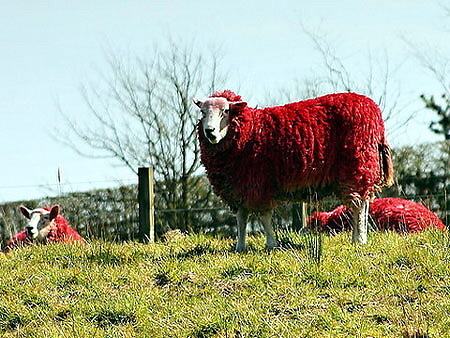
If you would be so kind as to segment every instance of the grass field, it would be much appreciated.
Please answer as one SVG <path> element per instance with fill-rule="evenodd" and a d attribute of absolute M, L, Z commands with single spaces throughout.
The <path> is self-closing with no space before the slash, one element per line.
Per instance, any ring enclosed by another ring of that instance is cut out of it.
<path fill-rule="evenodd" d="M 391 233 L 371 234 L 369 244 L 365 247 L 350 245 L 349 233 L 324 239 L 321 262 L 311 258 L 305 237 L 291 235 L 298 249 L 282 249 L 271 252 L 265 252 L 263 236 L 250 237 L 250 250 L 242 255 L 231 252 L 233 242 L 202 236 L 177 237 L 167 242 L 150 245 L 95 242 L 85 245 L 55 245 L 30 247 L 0 256 L 0 332 L 5 337 L 450 337 L 450 251 L 448 234 L 430 231 L 419 235 L 402 236 Z"/>

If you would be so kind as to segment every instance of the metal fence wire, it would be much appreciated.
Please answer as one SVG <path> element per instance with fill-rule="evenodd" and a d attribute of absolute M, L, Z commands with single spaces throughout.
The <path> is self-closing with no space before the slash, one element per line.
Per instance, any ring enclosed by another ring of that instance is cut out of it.
<path fill-rule="evenodd" d="M 86 192 L 75 192 L 56 197 L 50 197 L 37 200 L 20 201 L 0 204 L 0 238 L 2 246 L 14 234 L 22 230 L 26 222 L 18 207 L 22 204 L 29 208 L 33 208 L 58 204 L 62 207 L 62 214 L 77 231 L 86 239 L 102 239 L 112 241 L 131 241 L 139 239 L 139 230 L 138 191 L 136 183 L 115 188 L 107 189 L 99 189 Z M 185 208 L 181 209 L 173 208 L 160 208 L 157 201 L 155 211 L 155 229 L 157 238 L 162 236 L 165 232 L 180 228 L 184 231 L 198 233 L 209 233 L 224 236 L 234 236 L 236 232 L 236 221 L 233 213 L 224 205 L 217 200 L 209 206 L 204 208 Z M 285 205 L 276 209 L 273 217 L 274 227 L 280 231 L 299 231 L 298 225 L 293 224 L 293 218 L 301 216 L 294 214 L 299 211 L 290 205 Z M 402 197 L 421 202 L 430 208 L 436 211 L 448 226 L 448 220 L 449 210 L 436 210 L 435 201 L 443 196 L 426 195 L 422 196 L 402 196 Z M 307 214 L 309 214 L 316 210 L 330 210 L 340 202 L 335 199 L 330 199 L 309 201 Z M 258 232 L 262 230 L 257 216 L 252 216 L 249 221 L 248 232 Z M 188 224 L 188 228 L 182 229 L 180 225 Z"/>

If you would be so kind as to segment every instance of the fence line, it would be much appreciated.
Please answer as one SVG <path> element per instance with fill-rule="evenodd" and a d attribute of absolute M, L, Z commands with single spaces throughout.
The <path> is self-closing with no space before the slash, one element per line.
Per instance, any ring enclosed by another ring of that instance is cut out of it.
<path fill-rule="evenodd" d="M 145 233 L 151 239 L 150 230 L 143 231 L 142 218 L 139 214 L 138 203 L 143 197 L 139 197 L 138 190 L 139 184 L 130 184 L 114 188 L 107 188 L 97 189 L 85 192 L 75 192 L 38 200 L 28 201 L 32 207 L 42 203 L 51 204 L 61 204 L 63 208 L 63 213 L 86 237 L 125 240 L 142 239 Z M 185 231 L 210 232 L 220 229 L 227 231 L 234 229 L 235 219 L 229 209 L 218 202 L 212 202 L 205 207 L 181 208 L 166 208 L 154 207 L 153 212 L 149 206 L 150 197 L 141 208 L 147 208 L 154 218 L 155 229 L 159 236 L 165 231 L 188 225 Z M 5 231 L 9 234 L 20 229 L 23 219 L 17 209 L 18 202 L 0 203 L 0 237 L 5 240 Z M 124 179 L 122 180 L 108 180 L 39 185 L 1 186 L 0 189 L 20 189 L 30 187 L 57 187 L 63 185 L 102 183 L 112 182 L 117 183 L 131 182 L 136 183 L 136 180 Z M 274 220 L 288 227 L 293 225 L 293 213 L 292 208 L 283 206 L 274 212 Z M 306 214 L 319 208 L 327 209 L 339 202 L 338 199 L 315 200 L 313 198 L 307 201 L 308 206 Z M 449 195 L 445 192 L 434 194 L 422 194 L 418 195 L 401 193 L 399 197 L 422 201 L 426 203 L 427 199 L 445 198 Z M 445 208 L 440 211 L 446 220 L 450 211 Z M 151 228 L 150 214 L 145 220 Z M 145 185 L 152 183 L 154 179 L 149 177 Z M 255 217 L 249 221 L 254 224 Z M 300 223 L 305 225 L 305 218 Z"/>

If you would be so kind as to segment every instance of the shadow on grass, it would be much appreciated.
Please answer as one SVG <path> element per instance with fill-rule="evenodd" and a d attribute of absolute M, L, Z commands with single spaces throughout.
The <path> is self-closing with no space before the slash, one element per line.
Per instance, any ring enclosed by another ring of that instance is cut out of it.
<path fill-rule="evenodd" d="M 217 323 L 211 323 L 203 325 L 192 333 L 192 337 L 199 338 L 203 338 L 216 337 L 219 332 L 220 334 L 221 329 L 220 325 Z"/>
<path fill-rule="evenodd" d="M 160 287 L 163 287 L 167 285 L 171 282 L 169 274 L 165 271 L 160 271 L 155 275 L 154 280 L 155 284 Z"/>
<path fill-rule="evenodd" d="M 120 252 L 118 253 L 115 247 L 112 243 L 104 242 L 100 243 L 90 247 L 90 253 L 87 253 L 86 257 L 87 261 L 93 263 L 104 266 L 118 266 L 129 262 L 129 258 L 124 256 Z"/>
<path fill-rule="evenodd" d="M 63 309 L 65 310 L 61 310 L 54 316 L 54 320 L 58 322 L 63 321 L 72 316 L 72 314 L 71 310 L 67 309 Z"/>
<path fill-rule="evenodd" d="M 136 325 L 137 323 L 136 316 L 132 313 L 127 313 L 123 311 L 118 311 L 107 309 L 101 311 L 89 317 L 89 320 L 94 323 L 98 326 L 102 328 L 106 328 L 110 326 L 127 325 L 127 324 Z"/>
<path fill-rule="evenodd" d="M 417 329 L 419 330 L 407 330 L 403 332 L 402 337 L 405 338 L 430 338 L 430 336 L 428 333 L 421 331 L 423 330 Z"/>
<path fill-rule="evenodd" d="M 0 332 L 14 331 L 18 329 L 19 327 L 23 326 L 28 322 L 23 317 L 16 313 L 13 313 L 6 308 L 2 306 L 1 308 L 0 306 Z"/>

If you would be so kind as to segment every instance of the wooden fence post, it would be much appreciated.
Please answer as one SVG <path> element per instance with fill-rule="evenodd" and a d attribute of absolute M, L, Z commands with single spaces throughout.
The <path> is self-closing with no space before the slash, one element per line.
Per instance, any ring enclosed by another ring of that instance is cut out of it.
<path fill-rule="evenodd" d="M 139 167 L 138 170 L 138 189 L 139 211 L 139 237 L 142 242 L 148 242 L 152 243 L 155 241 L 154 220 L 154 173 L 152 167 Z"/>
<path fill-rule="evenodd" d="M 305 202 L 301 202 L 301 221 L 303 229 L 305 229 L 307 226 L 307 203 Z"/>

